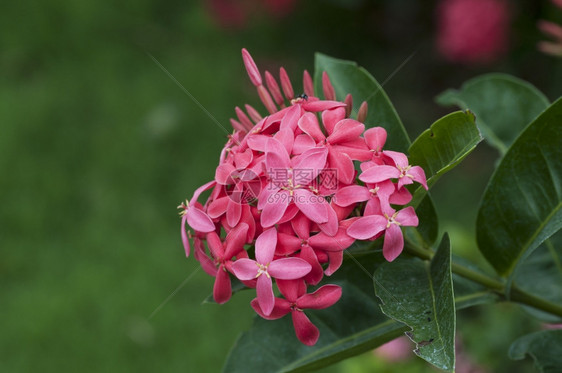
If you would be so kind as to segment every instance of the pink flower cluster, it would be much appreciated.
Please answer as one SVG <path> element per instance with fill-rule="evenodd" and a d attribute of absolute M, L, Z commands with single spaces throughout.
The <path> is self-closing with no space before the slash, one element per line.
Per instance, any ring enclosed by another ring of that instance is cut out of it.
<path fill-rule="evenodd" d="M 214 180 L 198 188 L 191 199 L 180 205 L 182 218 L 182 239 L 187 256 L 190 252 L 189 238 L 193 240 L 195 257 L 207 273 L 215 278 L 213 296 L 217 303 L 226 303 L 232 295 L 231 275 L 248 287 L 256 289 L 257 297 L 250 303 L 254 310 L 265 319 L 276 319 L 291 313 L 297 337 L 305 345 L 315 345 L 320 333 L 305 314 L 303 310 L 327 308 L 337 302 L 343 293 L 338 285 L 325 285 L 310 294 L 308 289 L 319 284 L 323 277 L 332 275 L 342 264 L 344 251 L 357 240 L 373 240 L 384 236 L 383 255 L 390 262 L 401 253 L 404 244 L 401 226 L 417 226 L 418 219 L 412 207 L 398 208 L 409 203 L 412 196 L 404 186 L 415 181 L 427 188 L 424 171 L 418 166 L 410 166 L 405 154 L 383 149 L 387 134 L 381 126 L 365 130 L 366 104 L 361 105 L 356 121 L 350 117 L 352 102 L 350 95 L 342 102 L 336 101 L 335 92 L 326 72 L 323 76 L 323 100 L 315 97 L 312 80 L 308 72 L 304 72 L 304 94 L 296 96 L 286 71 L 280 68 L 280 85 L 268 71 L 263 78 L 249 53 L 243 48 L 242 55 L 248 74 L 270 115 L 263 117 L 253 108 L 246 104 L 246 113 L 236 107 L 237 119 L 231 120 L 234 131 L 221 153 Z M 211 191 L 203 205 L 198 200 L 204 191 Z M 274 297 L 273 278 L 282 297 Z M 186 232 L 186 223 L 193 229 L 194 233 Z M 356 163 L 361 171 L 358 175 Z"/>

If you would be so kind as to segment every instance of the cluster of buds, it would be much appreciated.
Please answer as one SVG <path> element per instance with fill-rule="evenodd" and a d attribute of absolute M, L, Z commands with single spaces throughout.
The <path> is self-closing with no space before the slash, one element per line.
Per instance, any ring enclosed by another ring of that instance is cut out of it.
<path fill-rule="evenodd" d="M 315 96 L 311 76 L 304 71 L 304 93 L 296 96 L 286 71 L 280 68 L 280 86 L 269 71 L 262 77 L 251 55 L 243 48 L 242 54 L 246 70 L 269 114 L 263 118 L 254 108 L 246 105 L 246 113 L 236 107 L 237 120 L 231 120 L 234 131 L 221 153 L 214 180 L 198 188 L 191 199 L 180 205 L 182 218 L 182 240 L 188 256 L 190 252 L 190 238 L 194 246 L 194 255 L 206 272 L 215 278 L 213 297 L 218 304 L 228 302 L 232 294 L 231 275 L 248 287 L 256 289 L 257 296 L 251 303 L 252 308 L 265 319 L 277 319 L 291 312 L 297 337 L 305 345 L 315 345 L 320 333 L 303 312 L 307 309 L 321 309 L 331 306 L 340 299 L 342 291 L 338 285 L 325 285 L 308 294 L 309 287 L 316 287 L 324 277 L 332 275 L 342 264 L 344 252 L 357 240 L 373 240 L 384 236 L 383 255 L 390 262 L 401 253 L 404 244 L 401 226 L 417 226 L 418 219 L 412 207 L 403 207 L 413 198 L 405 185 L 417 182 L 427 188 L 424 171 L 418 166 L 411 166 L 403 153 L 383 149 L 387 134 L 383 128 L 376 127 L 365 130 L 366 104 L 362 104 L 356 119 L 350 118 L 352 103 L 350 95 L 342 103 L 336 100 L 335 91 L 326 73 L 322 76 L 324 101 Z M 211 191 L 204 205 L 197 200 L 204 191 Z M 275 298 L 272 278 L 281 296 Z M 186 231 L 186 222 L 194 232 Z"/>

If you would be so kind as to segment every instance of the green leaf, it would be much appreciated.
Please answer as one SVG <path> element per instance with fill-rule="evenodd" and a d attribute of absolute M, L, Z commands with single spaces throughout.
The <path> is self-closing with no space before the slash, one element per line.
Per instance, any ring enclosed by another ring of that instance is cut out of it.
<path fill-rule="evenodd" d="M 549 106 L 549 101 L 542 93 L 529 83 L 509 75 L 493 73 L 481 76 L 470 80 L 464 83 L 460 90 L 447 90 L 437 97 L 437 103 L 447 106 L 455 105 L 464 110 L 469 109 L 475 113 L 478 124 L 485 138 L 503 154 L 523 129 L 543 111 Z"/>
<path fill-rule="evenodd" d="M 385 343 L 403 334 L 408 328 L 397 322 L 389 319 L 380 311 L 372 286 L 371 272 L 384 261 L 380 252 L 371 251 L 367 254 L 352 253 L 354 260 L 347 254 L 341 269 L 323 282 L 340 285 L 343 291 L 341 300 L 330 308 L 323 310 L 305 310 L 306 314 L 320 330 L 320 338 L 317 344 L 311 347 L 305 346 L 296 338 L 290 314 L 279 320 L 269 321 L 256 317 L 251 329 L 241 335 L 230 353 L 223 370 L 225 372 L 292 372 L 307 371 L 325 366 L 372 349 Z M 359 266 L 355 260 L 360 261 Z"/>
<path fill-rule="evenodd" d="M 412 331 L 406 334 L 418 345 L 414 353 L 439 368 L 448 371 L 453 371 L 455 362 L 455 330 L 456 318 L 451 269 L 451 254 L 449 238 L 445 235 L 435 255 L 429 264 L 416 258 L 412 259 L 404 259 L 400 258 L 394 262 L 381 265 L 375 273 L 375 290 L 377 295 L 383 302 L 381 308 L 386 315 L 411 327 Z"/>
<path fill-rule="evenodd" d="M 425 247 L 431 247 L 437 239 L 438 233 L 438 219 L 435 207 L 429 194 L 426 193 L 424 197 L 415 210 L 419 220 L 419 225 L 416 227 L 405 227 L 404 232 L 406 237 L 418 246 Z"/>
<path fill-rule="evenodd" d="M 562 330 L 545 330 L 527 335 L 516 340 L 511 346 L 509 350 L 509 355 L 511 359 L 518 360 L 523 360 L 527 354 L 533 358 L 535 365 L 539 372 L 544 373 L 559 373 L 562 366 Z"/>
<path fill-rule="evenodd" d="M 423 132 L 412 144 L 409 149 L 409 158 L 410 164 L 420 166 L 424 169 L 428 183 L 429 188 L 445 173 L 453 168 L 463 160 L 477 145 L 482 139 L 481 135 L 475 123 L 474 116 L 470 111 L 465 112 L 459 111 L 447 115 L 433 123 L 430 128 Z M 416 189 L 411 205 L 416 206 L 426 194 L 426 190 L 421 186 Z"/>
<path fill-rule="evenodd" d="M 322 92 L 322 71 L 327 72 L 334 87 L 339 100 L 343 100 L 347 94 L 352 94 L 354 105 L 358 108 L 363 101 L 367 101 L 368 105 L 368 113 L 365 123 L 368 126 L 378 126 L 383 127 L 388 131 L 388 136 L 385 149 L 406 152 L 410 144 L 410 140 L 404 127 L 393 105 L 379 83 L 363 68 L 358 66 L 355 62 L 337 59 L 318 53 L 315 56 L 315 72 L 316 92 Z"/>
<path fill-rule="evenodd" d="M 526 292 L 547 300 L 553 303 L 562 304 L 562 229 L 541 244 L 520 266 L 515 277 L 514 284 L 519 288 Z M 558 323 L 562 322 L 562 318 L 526 306 L 525 308 L 529 313 L 537 318 L 550 323 Z"/>
<path fill-rule="evenodd" d="M 486 190 L 478 213 L 477 224 L 477 240 L 479 249 L 500 275 L 510 276 L 509 283 L 518 265 L 524 261 L 539 245 L 562 227 L 562 147 L 560 143 L 562 136 L 562 99 L 559 99 L 533 122 L 525 130 L 506 153 L 491 179 Z"/>

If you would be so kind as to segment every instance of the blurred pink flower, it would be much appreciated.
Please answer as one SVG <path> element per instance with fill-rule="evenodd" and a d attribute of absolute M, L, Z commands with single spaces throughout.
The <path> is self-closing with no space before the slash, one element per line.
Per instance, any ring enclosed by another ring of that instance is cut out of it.
<path fill-rule="evenodd" d="M 537 25 L 538 29 L 546 36 L 554 40 L 552 41 L 542 41 L 538 42 L 537 46 L 538 50 L 546 54 L 549 54 L 555 56 L 562 57 L 562 25 L 551 22 L 544 20 L 540 20 Z M 562 9 L 562 0 L 552 0 L 553 3 Z"/>
<path fill-rule="evenodd" d="M 407 337 L 403 336 L 395 339 L 381 346 L 374 350 L 374 354 L 379 357 L 389 362 L 396 362 L 403 361 L 413 356 L 412 349 L 412 344 Z"/>
<path fill-rule="evenodd" d="M 266 0 L 262 1 L 252 0 L 240 0 L 236 1 L 228 0 L 207 0 L 206 5 L 207 9 L 214 20 L 223 28 L 236 28 L 241 29 L 248 26 L 250 18 L 254 15 L 267 16 L 271 16 L 278 19 L 286 17 L 294 10 L 295 6 L 296 0 Z"/>
<path fill-rule="evenodd" d="M 508 51 L 509 37 L 510 11 L 507 1 L 503 0 L 442 0 L 438 10 L 438 16 L 437 47 L 440 54 L 449 61 L 470 65 L 475 64 L 483 64 L 495 61 L 504 55 Z"/>

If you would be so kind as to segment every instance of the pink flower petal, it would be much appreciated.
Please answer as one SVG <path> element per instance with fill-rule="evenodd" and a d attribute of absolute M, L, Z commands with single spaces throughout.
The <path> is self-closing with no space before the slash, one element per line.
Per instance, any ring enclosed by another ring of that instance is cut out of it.
<path fill-rule="evenodd" d="M 265 135 L 263 135 L 256 134 L 248 137 L 247 143 L 249 148 L 255 151 L 265 152 L 267 148 L 267 142 L 270 137 Z"/>
<path fill-rule="evenodd" d="M 220 238 L 216 232 L 211 232 L 206 235 L 207 244 L 212 255 L 215 259 L 223 259 L 224 253 L 224 249 L 223 244 Z"/>
<path fill-rule="evenodd" d="M 328 158 L 331 168 L 335 168 L 337 170 L 336 175 L 339 181 L 345 184 L 352 184 L 355 178 L 355 168 L 352 160 L 347 154 L 339 152 L 332 150 L 329 154 Z"/>
<path fill-rule="evenodd" d="M 386 229 L 384 238 L 383 249 L 383 255 L 387 261 L 391 262 L 399 256 L 403 249 L 404 241 L 402 232 L 399 226 L 395 224 L 390 224 L 389 228 Z"/>
<path fill-rule="evenodd" d="M 299 257 L 307 262 L 311 265 L 311 269 L 309 273 L 305 277 L 304 275 L 304 280 L 309 284 L 313 286 L 317 284 L 322 280 L 323 276 L 323 269 L 319 262 L 317 257 L 313 249 L 308 245 L 304 245 L 301 250 Z"/>
<path fill-rule="evenodd" d="M 371 194 L 367 188 L 363 186 L 357 185 L 351 185 L 342 188 L 337 191 L 334 197 L 333 203 L 343 207 L 351 205 L 357 203 L 367 201 L 371 196 Z"/>
<path fill-rule="evenodd" d="M 217 269 L 214 262 L 206 255 L 203 243 L 200 239 L 196 239 L 194 246 L 195 247 L 194 256 L 199 262 L 204 271 L 212 277 L 216 277 Z"/>
<path fill-rule="evenodd" d="M 402 225 L 405 226 L 417 226 L 419 222 L 418 218 L 413 207 L 411 206 L 410 206 L 406 208 L 399 211 L 395 219 L 397 221 Z"/>
<path fill-rule="evenodd" d="M 310 136 L 317 142 L 324 141 L 325 137 L 320 128 L 317 116 L 313 113 L 307 112 L 298 120 L 298 126 L 302 131 Z"/>
<path fill-rule="evenodd" d="M 304 132 L 303 134 L 297 135 L 294 142 L 293 147 L 293 154 L 297 155 L 301 154 L 307 150 L 316 146 L 316 144 L 313 138 Z"/>
<path fill-rule="evenodd" d="M 370 149 L 374 150 L 374 151 L 378 152 L 382 151 L 386 141 L 387 137 L 387 133 L 385 129 L 381 127 L 375 127 L 369 129 L 365 131 L 364 135 L 365 141 Z"/>
<path fill-rule="evenodd" d="M 213 290 L 213 295 L 215 302 L 219 304 L 223 304 L 227 302 L 230 298 L 232 294 L 230 277 L 228 273 L 225 269 L 223 265 L 218 268 Z"/>
<path fill-rule="evenodd" d="M 294 179 L 294 184 L 307 185 L 309 184 L 325 169 L 328 152 L 328 148 L 322 147 L 324 148 L 314 148 L 306 151 L 293 159 Z"/>
<path fill-rule="evenodd" d="M 353 119 L 348 119 L 340 120 L 335 126 L 333 132 L 326 140 L 331 144 L 337 144 L 356 140 L 363 133 L 365 128 L 364 124 Z"/>
<path fill-rule="evenodd" d="M 278 243 L 276 251 L 276 254 L 283 256 L 292 254 L 299 250 L 301 246 L 302 240 L 299 238 L 291 234 L 284 233 L 278 232 Z"/>
<path fill-rule="evenodd" d="M 227 208 L 229 201 L 229 197 L 225 196 L 217 199 L 213 201 L 208 205 L 207 212 L 209 216 L 213 219 L 219 218 L 221 216 L 226 213 Z"/>
<path fill-rule="evenodd" d="M 251 162 L 253 158 L 253 154 L 251 149 L 246 149 L 245 151 L 240 153 L 236 153 L 234 156 L 234 162 L 236 166 L 237 169 L 243 169 L 247 167 Z"/>
<path fill-rule="evenodd" d="M 329 236 L 335 236 L 338 231 L 338 217 L 336 213 L 333 209 L 331 205 L 326 203 L 326 210 L 328 214 L 328 220 L 326 223 L 322 223 L 318 224 L 321 231 L 324 233 Z"/>
<path fill-rule="evenodd" d="M 326 110 L 330 110 L 339 107 L 345 107 L 344 103 L 336 101 L 320 100 L 314 101 L 309 98 L 309 101 L 304 101 L 302 104 L 303 109 L 310 112 L 318 112 Z"/>
<path fill-rule="evenodd" d="M 337 233 L 333 236 L 329 236 L 322 232 L 310 237 L 308 241 L 311 246 L 316 249 L 330 251 L 342 251 L 346 249 L 352 245 L 355 241 L 355 239 L 347 234 L 345 227 L 340 227 Z"/>
<path fill-rule="evenodd" d="M 292 280 L 286 280 L 276 279 L 276 283 L 281 293 L 289 302 L 294 303 L 296 302 L 298 298 L 306 293 L 306 288 L 307 288 L 306 284 L 302 279 Z"/>
<path fill-rule="evenodd" d="M 419 166 L 413 166 L 408 170 L 407 174 L 412 176 L 413 180 L 418 182 L 419 183 L 428 191 L 428 187 L 424 170 Z"/>
<path fill-rule="evenodd" d="M 279 298 L 275 298 L 274 307 L 272 311 L 269 315 L 265 315 L 260 306 L 257 298 L 254 298 L 250 304 L 256 313 L 263 318 L 269 320 L 275 320 L 280 318 L 288 314 L 291 310 L 291 304 L 285 299 Z"/>
<path fill-rule="evenodd" d="M 258 272 L 258 266 L 256 261 L 246 258 L 242 258 L 235 261 L 231 263 L 231 269 L 233 273 L 238 279 L 243 281 L 248 280 L 252 280 L 257 276 Z"/>
<path fill-rule="evenodd" d="M 270 263 L 268 268 L 268 272 L 272 277 L 277 278 L 284 280 L 289 280 L 301 278 L 307 275 L 311 271 L 312 267 L 308 262 L 299 258 L 294 257 L 290 258 L 284 258 L 275 260 Z"/>
<path fill-rule="evenodd" d="M 289 157 L 285 148 L 278 140 L 272 138 L 269 140 L 272 140 L 279 144 L 282 149 L 282 153 L 280 149 L 273 151 L 268 149 L 265 160 L 266 170 L 270 175 L 275 175 L 275 184 L 286 184 L 288 175 L 287 171 L 290 167 L 290 162 Z"/>
<path fill-rule="evenodd" d="M 412 199 L 412 194 L 405 188 L 401 188 L 393 192 L 389 197 L 389 203 L 397 205 L 405 205 L 409 203 Z"/>
<path fill-rule="evenodd" d="M 294 134 L 292 130 L 288 128 L 285 129 L 281 129 L 277 134 L 275 134 L 274 138 L 280 141 L 284 146 L 288 154 L 292 154 L 293 146 L 295 138 Z"/>
<path fill-rule="evenodd" d="M 281 121 L 280 126 L 280 131 L 285 129 L 290 130 L 293 134 L 297 127 L 299 120 L 301 116 L 301 107 L 298 105 L 292 105 L 289 109 Z"/>
<path fill-rule="evenodd" d="M 239 252 L 244 250 L 244 245 L 246 241 L 246 238 L 249 227 L 246 223 L 242 223 L 238 225 L 227 234 L 225 241 L 225 253 L 224 255 L 225 259 L 229 260 Z"/>
<path fill-rule="evenodd" d="M 359 177 L 361 181 L 369 183 L 378 183 L 387 180 L 397 178 L 400 176 L 400 172 L 397 168 L 392 166 L 383 165 L 381 166 L 375 166 L 368 169 L 363 172 Z"/>
<path fill-rule="evenodd" d="M 216 168 L 215 176 L 215 180 L 216 180 L 218 184 L 224 185 L 233 184 L 232 175 L 236 170 L 232 164 L 228 163 L 223 163 Z"/>
<path fill-rule="evenodd" d="M 352 160 L 366 161 L 372 158 L 372 152 L 370 151 L 365 143 L 363 138 L 359 138 L 355 140 L 350 142 L 346 142 L 341 145 L 337 144 L 336 145 L 332 145 L 332 149 L 336 150 L 336 151 L 344 153 L 351 157 Z"/>
<path fill-rule="evenodd" d="M 241 211 L 242 209 L 241 204 L 236 202 L 231 199 L 230 198 L 227 207 L 226 216 L 228 225 L 232 227 L 236 226 L 239 223 L 241 215 Z"/>
<path fill-rule="evenodd" d="M 264 316 L 268 316 L 272 313 L 275 303 L 275 299 L 272 287 L 272 281 L 270 277 L 264 274 L 258 276 L 256 289 L 257 297 L 260 307 L 263 312 Z"/>
<path fill-rule="evenodd" d="M 275 180 L 271 180 L 266 183 L 262 188 L 258 196 L 258 203 L 257 207 L 259 210 L 263 210 L 267 203 L 270 203 L 275 201 L 279 198 L 274 195 L 281 191 L 280 186 L 274 185 L 279 181 Z"/>
<path fill-rule="evenodd" d="M 356 239 L 365 240 L 369 239 L 381 232 L 385 229 L 388 222 L 387 219 L 382 216 L 378 215 L 372 215 L 368 216 L 365 216 L 358 219 L 348 227 L 347 234 L 352 237 Z"/>
<path fill-rule="evenodd" d="M 314 346 L 318 340 L 320 334 L 318 328 L 314 325 L 302 311 L 297 311 L 295 310 L 291 312 L 292 316 L 293 323 L 297 337 L 302 343 L 308 346 Z"/>
<path fill-rule="evenodd" d="M 392 151 L 385 151 L 384 150 L 383 155 L 388 158 L 398 167 L 405 168 L 407 167 L 409 163 L 406 155 L 400 152 Z"/>
<path fill-rule="evenodd" d="M 332 252 L 327 252 L 329 259 L 329 265 L 327 269 L 325 271 L 326 276 L 330 276 L 338 270 L 341 266 L 343 262 L 343 251 L 334 252 L 336 251 Z"/>
<path fill-rule="evenodd" d="M 332 134 L 334 130 L 335 125 L 346 117 L 346 107 L 339 107 L 331 110 L 327 110 L 322 112 L 322 122 L 328 134 Z"/>
<path fill-rule="evenodd" d="M 187 216 L 185 213 L 183 217 L 182 215 L 181 224 L 181 237 L 183 246 L 185 251 L 186 257 L 189 257 L 190 251 L 190 245 L 187 234 L 186 229 Z"/>
<path fill-rule="evenodd" d="M 271 228 L 266 230 L 257 238 L 255 246 L 255 253 L 257 262 L 267 266 L 273 259 L 273 258 L 277 244 L 277 232 L 275 228 Z"/>
<path fill-rule="evenodd" d="M 296 189 L 294 192 L 294 199 L 295 203 L 301 212 L 307 217 L 311 220 L 319 224 L 328 222 L 329 218 L 328 211 L 327 212 L 328 205 L 325 201 L 321 203 L 320 199 L 321 197 L 315 195 L 311 192 L 307 190 L 303 189 Z"/>
<path fill-rule="evenodd" d="M 298 237 L 305 240 L 309 238 L 310 235 L 311 223 L 310 221 L 304 214 L 300 213 L 291 221 L 292 228 Z"/>
<path fill-rule="evenodd" d="M 383 208 L 381 207 L 381 203 L 379 198 L 375 196 L 372 196 L 367 202 L 364 212 L 363 216 L 374 215 L 383 215 Z M 387 211 L 386 209 L 391 209 L 389 205 L 385 204 L 385 211 Z"/>
<path fill-rule="evenodd" d="M 215 226 L 210 217 L 203 211 L 193 207 L 189 207 L 186 212 L 187 220 L 188 225 L 192 227 L 196 231 L 204 233 L 207 233 L 215 230 Z"/>
<path fill-rule="evenodd" d="M 298 308 L 303 309 L 323 309 L 331 306 L 337 302 L 341 298 L 342 290 L 340 286 L 334 285 L 324 285 L 314 292 L 310 294 L 306 294 L 302 296 L 298 299 L 296 303 Z"/>
<path fill-rule="evenodd" d="M 300 211 L 297 206 L 293 203 L 288 206 L 278 223 L 279 224 L 285 223 L 291 221 L 299 212 Z"/>
<path fill-rule="evenodd" d="M 282 190 L 278 192 L 269 196 L 262 211 L 260 219 L 261 225 L 265 228 L 270 227 L 278 223 L 287 209 L 291 198 L 289 194 L 286 190 Z"/>

